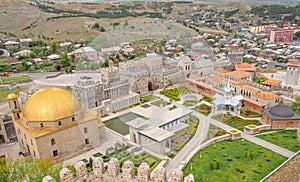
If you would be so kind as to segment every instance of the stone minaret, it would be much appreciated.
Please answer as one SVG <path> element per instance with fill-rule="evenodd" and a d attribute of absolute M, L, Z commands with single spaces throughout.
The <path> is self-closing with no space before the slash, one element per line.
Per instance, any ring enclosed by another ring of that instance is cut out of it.
<path fill-rule="evenodd" d="M 7 98 L 10 110 L 12 114 L 13 118 L 14 121 L 20 118 L 21 109 L 20 105 L 18 101 L 18 97 L 15 94 L 11 93 L 13 94 L 9 94 Z"/>
<path fill-rule="evenodd" d="M 299 61 L 295 59 L 295 60 L 292 61 L 286 64 L 287 66 L 286 83 L 286 84 L 293 85 L 297 85 L 299 82 L 300 65 Z"/>

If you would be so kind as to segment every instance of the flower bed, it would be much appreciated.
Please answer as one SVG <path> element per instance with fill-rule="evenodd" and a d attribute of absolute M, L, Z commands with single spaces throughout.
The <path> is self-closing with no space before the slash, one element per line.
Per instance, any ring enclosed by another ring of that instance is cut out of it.
<path fill-rule="evenodd" d="M 240 115 L 246 118 L 252 118 L 261 117 L 262 115 L 256 112 L 249 110 L 245 108 L 242 108 L 241 111 Z"/>
<path fill-rule="evenodd" d="M 211 113 L 211 106 L 209 106 L 205 104 L 202 104 L 198 106 L 193 110 L 195 110 L 204 115 L 207 116 Z"/>
<path fill-rule="evenodd" d="M 257 125 L 255 126 L 261 125 L 260 121 L 258 120 L 245 120 L 237 116 L 233 116 L 230 114 L 220 114 L 222 115 L 217 115 L 213 117 L 213 118 L 226 124 L 230 126 L 239 130 L 243 131 L 244 127 L 248 125 Z"/>

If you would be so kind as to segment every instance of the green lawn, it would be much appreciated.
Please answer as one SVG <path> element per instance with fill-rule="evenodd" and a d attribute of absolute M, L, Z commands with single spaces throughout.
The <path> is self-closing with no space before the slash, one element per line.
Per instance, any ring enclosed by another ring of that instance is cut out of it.
<path fill-rule="evenodd" d="M 125 135 L 129 134 L 129 127 L 126 123 L 130 121 L 140 117 L 141 118 L 145 118 L 143 117 L 131 112 L 126 114 L 125 114 L 115 118 L 110 119 L 106 121 L 104 121 L 104 123 L 106 127 L 111 129 L 123 135 Z"/>
<path fill-rule="evenodd" d="M 239 130 L 243 131 L 244 127 L 245 126 L 253 124 L 254 125 L 261 125 L 260 121 L 258 120 L 245 120 L 237 116 L 233 116 L 229 114 L 220 114 L 222 115 L 217 115 L 213 117 L 215 119 L 219 121 L 223 122 L 223 123 L 228 125 Z"/>
<path fill-rule="evenodd" d="M 212 181 L 217 182 L 230 181 L 234 181 L 238 182 L 243 181 L 255 182 L 260 180 L 286 160 L 286 158 L 280 155 L 253 143 L 239 139 L 234 141 L 230 140 L 223 141 L 216 143 L 216 149 L 213 144 L 201 151 L 202 158 L 200 158 L 200 154 L 198 152 L 193 158 L 191 163 L 190 161 L 183 171 L 185 176 L 191 173 L 194 175 L 195 181 L 199 182 L 201 181 L 208 182 Z"/>
<path fill-rule="evenodd" d="M 211 103 L 212 103 L 213 99 L 210 97 L 203 95 L 202 94 L 202 99 L 201 97 L 200 101 L 205 101 Z"/>
<path fill-rule="evenodd" d="M 284 148 L 294 152 L 298 152 L 296 151 L 300 150 L 300 147 L 297 141 L 297 130 L 284 130 L 282 131 L 278 131 L 273 133 L 261 135 L 257 136 L 257 137 Z"/>
<path fill-rule="evenodd" d="M 147 101 L 153 101 L 157 99 L 157 97 L 150 95 L 146 95 L 148 96 L 142 96 L 141 99 Z"/>
<path fill-rule="evenodd" d="M 10 76 L 11 77 L 0 77 L 0 78 L 4 83 L 9 82 L 25 81 L 29 81 L 32 79 L 28 76 L 20 76 L 16 77 L 18 76 L 14 77 Z"/>
<path fill-rule="evenodd" d="M 7 97 L 10 93 L 14 93 L 14 94 L 18 95 L 19 93 L 22 89 L 23 88 L 19 87 L 15 90 L 10 90 L 7 88 L 0 88 L 0 103 L 6 101 Z"/>
<path fill-rule="evenodd" d="M 151 102 L 151 104 L 156 106 L 159 107 L 162 105 L 164 107 L 167 105 L 171 104 L 161 99 L 153 102 Z"/>

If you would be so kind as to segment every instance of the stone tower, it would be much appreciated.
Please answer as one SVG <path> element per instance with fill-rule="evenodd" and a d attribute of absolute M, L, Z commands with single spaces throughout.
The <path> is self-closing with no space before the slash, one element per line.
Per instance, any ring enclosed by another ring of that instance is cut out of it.
<path fill-rule="evenodd" d="M 287 65 L 286 83 L 287 84 L 292 85 L 296 85 L 300 82 L 299 81 L 300 65 L 299 60 L 295 59 L 285 65 Z"/>
<path fill-rule="evenodd" d="M 67 168 L 63 168 L 60 172 L 60 181 L 65 182 L 71 182 L 73 178 L 73 174 L 72 174 L 71 170 L 70 170 Z"/>
<path fill-rule="evenodd" d="M 102 158 L 98 157 L 97 157 L 93 159 L 93 170 L 95 178 L 99 180 L 97 181 L 103 181 L 104 168 L 104 164 Z"/>
<path fill-rule="evenodd" d="M 14 94 L 12 93 L 10 94 L 9 94 L 7 98 L 10 110 L 13 116 L 13 119 L 14 121 L 20 118 L 21 109 L 20 105 L 18 101 L 18 97 Z"/>
<path fill-rule="evenodd" d="M 169 182 L 182 182 L 183 176 L 183 172 L 181 170 L 177 169 L 176 169 L 174 170 L 173 170 L 170 176 Z"/>
<path fill-rule="evenodd" d="M 119 169 L 119 164 L 118 159 L 114 158 L 112 158 L 108 163 L 108 170 L 107 181 L 116 182 L 118 181 Z"/>
<path fill-rule="evenodd" d="M 87 181 L 88 179 L 88 172 L 86 166 L 86 165 L 83 161 L 79 161 L 74 167 L 75 167 L 76 173 L 79 181 Z"/>
<path fill-rule="evenodd" d="M 166 170 L 165 168 L 158 166 L 160 167 L 157 167 L 153 173 L 153 177 L 152 181 L 155 182 L 165 182 L 167 181 Z"/>

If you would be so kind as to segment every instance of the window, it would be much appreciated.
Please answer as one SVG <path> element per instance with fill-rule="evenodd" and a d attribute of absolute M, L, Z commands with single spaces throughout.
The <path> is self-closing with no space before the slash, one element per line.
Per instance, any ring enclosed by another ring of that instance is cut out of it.
<path fill-rule="evenodd" d="M 20 118 L 20 114 L 18 112 L 17 114 L 17 118 Z"/>
<path fill-rule="evenodd" d="M 58 156 L 58 152 L 59 151 L 55 150 L 53 152 L 53 157 L 57 157 Z"/>
<path fill-rule="evenodd" d="M 55 145 L 56 143 L 55 139 L 52 138 L 51 141 L 51 145 Z"/>
<path fill-rule="evenodd" d="M 32 139 L 30 139 L 31 145 L 33 145 Z"/>
<path fill-rule="evenodd" d="M 87 127 L 85 127 L 84 130 L 84 134 L 87 134 L 88 132 Z"/>
<path fill-rule="evenodd" d="M 75 117 L 73 115 L 72 119 L 73 123 L 75 121 Z"/>
<path fill-rule="evenodd" d="M 13 101 L 14 103 L 14 108 L 16 109 L 17 108 L 17 104 L 15 100 Z"/>
<path fill-rule="evenodd" d="M 44 124 L 42 123 L 40 123 L 41 128 L 45 127 L 44 126 Z"/>
<path fill-rule="evenodd" d="M 25 141 L 27 139 L 26 136 L 25 132 L 24 135 Z"/>
<path fill-rule="evenodd" d="M 36 156 L 35 151 L 33 151 L 34 158 Z"/>
<path fill-rule="evenodd" d="M 89 138 L 86 138 L 85 140 L 85 144 L 89 144 Z"/>
<path fill-rule="evenodd" d="M 61 121 L 58 121 L 58 125 L 61 126 Z"/>

